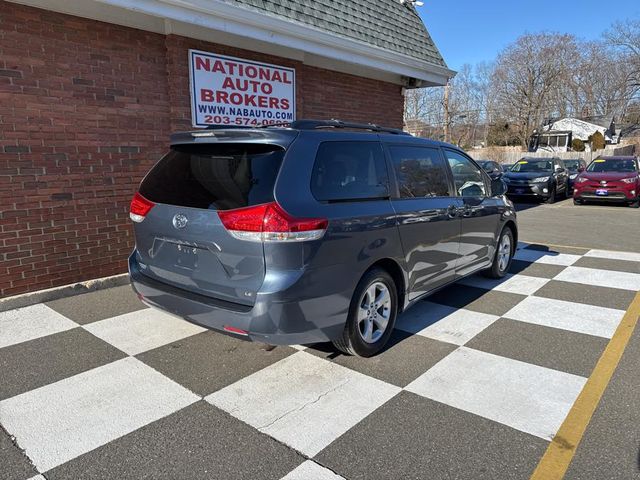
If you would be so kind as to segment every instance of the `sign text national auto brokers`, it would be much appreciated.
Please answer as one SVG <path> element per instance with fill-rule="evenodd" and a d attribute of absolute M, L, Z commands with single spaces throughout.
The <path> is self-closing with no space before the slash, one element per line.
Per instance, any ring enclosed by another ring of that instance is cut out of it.
<path fill-rule="evenodd" d="M 295 69 L 256 62 L 193 50 L 189 50 L 190 89 L 193 125 L 203 127 L 209 125 L 261 125 L 295 121 Z"/>

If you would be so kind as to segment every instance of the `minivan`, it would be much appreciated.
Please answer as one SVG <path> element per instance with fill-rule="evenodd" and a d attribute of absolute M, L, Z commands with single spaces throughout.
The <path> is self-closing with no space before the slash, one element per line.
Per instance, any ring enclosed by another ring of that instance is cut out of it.
<path fill-rule="evenodd" d="M 169 152 L 147 173 L 131 203 L 130 216 L 134 223 L 136 246 L 128 261 L 132 286 L 143 302 L 205 327 L 246 339 L 274 345 L 331 342 L 342 352 L 367 357 L 378 353 L 389 340 L 397 315 L 427 295 L 479 270 L 496 279 L 507 273 L 516 247 L 518 232 L 513 204 L 504 195 L 506 187 L 500 180 L 492 181 L 476 162 L 454 145 L 414 137 L 399 130 L 372 125 L 329 121 L 300 120 L 285 126 L 242 128 L 216 128 L 173 134 Z"/>

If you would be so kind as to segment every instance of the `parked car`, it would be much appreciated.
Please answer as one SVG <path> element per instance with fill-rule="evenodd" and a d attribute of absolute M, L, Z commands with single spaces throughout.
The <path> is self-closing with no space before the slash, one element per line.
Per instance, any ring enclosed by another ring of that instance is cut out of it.
<path fill-rule="evenodd" d="M 578 174 L 582 172 L 586 169 L 587 164 L 585 160 L 579 158 L 577 159 L 563 159 L 562 161 L 569 174 L 569 190 L 572 194 L 574 187 L 574 182 Z"/>
<path fill-rule="evenodd" d="M 631 156 L 608 156 L 597 158 L 590 163 L 584 172 L 580 173 L 575 180 L 574 193 L 574 204 L 581 204 L 591 200 L 623 203 L 627 203 L 634 208 L 638 208 L 640 203 L 640 167 L 638 158 Z"/>
<path fill-rule="evenodd" d="M 497 162 L 489 160 L 478 160 L 477 162 L 482 168 L 489 176 L 493 180 L 501 178 L 504 172 L 502 165 Z"/>
<path fill-rule="evenodd" d="M 567 197 L 569 193 L 569 176 L 560 158 L 529 158 L 525 157 L 512 166 L 510 170 L 503 175 L 502 179 L 508 186 L 507 196 L 518 198 L 538 198 L 553 204 L 559 196 Z"/>
<path fill-rule="evenodd" d="M 134 223 L 136 246 L 128 261 L 132 286 L 142 301 L 192 322 L 242 338 L 272 344 L 302 344 L 331 341 L 340 351 L 367 357 L 379 352 L 387 343 L 399 313 L 439 288 L 479 271 L 498 279 L 508 271 L 518 236 L 515 212 L 501 181 L 492 182 L 482 169 L 460 149 L 448 144 L 417 138 L 398 130 L 334 121 L 294 121 L 290 127 L 212 129 L 173 134 L 169 152 L 147 173 L 131 203 L 130 216 Z"/>
<path fill-rule="evenodd" d="M 514 163 L 503 163 L 501 165 L 504 173 L 508 171 L 513 167 Z"/>

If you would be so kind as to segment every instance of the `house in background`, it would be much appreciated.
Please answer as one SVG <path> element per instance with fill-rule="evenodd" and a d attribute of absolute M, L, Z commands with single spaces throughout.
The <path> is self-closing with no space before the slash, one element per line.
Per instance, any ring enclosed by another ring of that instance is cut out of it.
<path fill-rule="evenodd" d="M 571 151 L 571 146 L 574 139 L 582 140 L 588 148 L 589 144 L 589 138 L 598 131 L 604 136 L 606 144 L 617 144 L 620 137 L 620 132 L 616 130 L 615 121 L 614 117 L 609 117 L 607 121 L 604 117 L 588 121 L 571 117 L 567 117 L 559 120 L 553 121 L 543 127 L 542 132 L 534 131 L 529 143 L 529 151 L 548 151 L 554 153 Z"/>

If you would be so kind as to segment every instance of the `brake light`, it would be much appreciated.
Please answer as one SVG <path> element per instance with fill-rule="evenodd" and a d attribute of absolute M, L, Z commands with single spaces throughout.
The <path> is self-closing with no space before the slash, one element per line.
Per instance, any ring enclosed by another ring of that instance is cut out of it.
<path fill-rule="evenodd" d="M 230 234 L 236 238 L 243 240 L 259 242 L 291 242 L 321 239 L 327 229 L 328 223 L 327 219 L 296 218 L 284 211 L 276 201 L 271 203 L 231 210 L 218 212 L 221 221 Z"/>
<path fill-rule="evenodd" d="M 148 213 L 155 205 L 154 203 L 144 197 L 137 191 L 131 201 L 130 208 L 130 216 L 131 220 L 137 223 L 142 222 L 145 218 Z"/>

